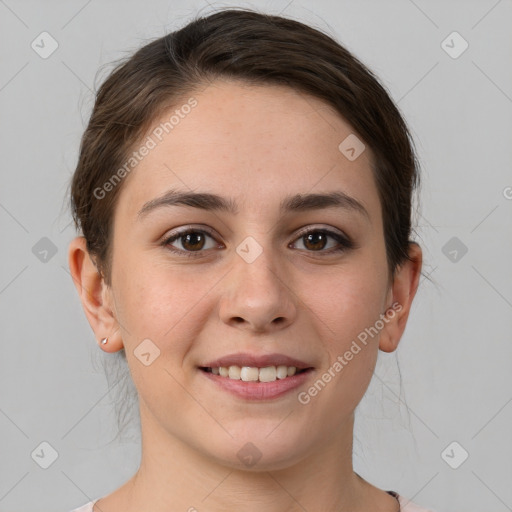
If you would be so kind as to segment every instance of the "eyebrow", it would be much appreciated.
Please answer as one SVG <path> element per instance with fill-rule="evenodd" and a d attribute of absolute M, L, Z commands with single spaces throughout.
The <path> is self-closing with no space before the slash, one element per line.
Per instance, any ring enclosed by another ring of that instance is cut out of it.
<path fill-rule="evenodd" d="M 223 197 L 216 194 L 203 192 L 190 192 L 170 189 L 161 196 L 145 203 L 136 216 L 141 220 L 152 211 L 164 207 L 179 205 L 191 207 L 209 211 L 216 211 L 227 212 L 236 215 L 238 211 L 238 206 L 235 200 Z M 319 193 L 297 194 L 285 197 L 280 204 L 280 213 L 297 212 L 330 208 L 338 208 L 356 212 L 364 215 L 369 219 L 369 214 L 361 202 L 342 191 L 334 191 L 327 193 Z"/>

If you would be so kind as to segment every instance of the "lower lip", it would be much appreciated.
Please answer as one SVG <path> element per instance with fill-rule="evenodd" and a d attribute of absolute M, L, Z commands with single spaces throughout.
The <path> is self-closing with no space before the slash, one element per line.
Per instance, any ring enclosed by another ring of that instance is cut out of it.
<path fill-rule="evenodd" d="M 223 377 L 199 369 L 200 373 L 223 389 L 240 398 L 251 400 L 268 400 L 277 398 L 284 395 L 305 383 L 312 372 L 312 368 L 298 374 L 271 382 L 247 382 L 240 380 L 231 379 L 228 377 Z"/>

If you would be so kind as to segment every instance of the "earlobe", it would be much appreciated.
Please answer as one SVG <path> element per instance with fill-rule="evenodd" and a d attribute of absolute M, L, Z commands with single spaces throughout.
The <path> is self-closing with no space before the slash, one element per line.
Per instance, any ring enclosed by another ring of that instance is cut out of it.
<path fill-rule="evenodd" d="M 418 288 L 422 265 L 422 252 L 420 246 L 414 242 L 410 242 L 409 249 L 409 260 L 406 260 L 397 270 L 392 283 L 389 295 L 390 304 L 386 313 L 388 321 L 381 333 L 379 344 L 379 349 L 385 352 L 393 352 L 397 348 L 406 326 L 414 297 Z"/>
<path fill-rule="evenodd" d="M 80 236 L 71 241 L 68 251 L 68 262 L 72 278 L 79 295 L 84 311 L 98 343 L 104 351 L 113 352 L 120 350 L 123 346 L 118 323 L 106 298 L 110 292 L 87 250 L 85 237 Z M 108 338 L 108 343 L 100 343 L 104 338 Z"/>

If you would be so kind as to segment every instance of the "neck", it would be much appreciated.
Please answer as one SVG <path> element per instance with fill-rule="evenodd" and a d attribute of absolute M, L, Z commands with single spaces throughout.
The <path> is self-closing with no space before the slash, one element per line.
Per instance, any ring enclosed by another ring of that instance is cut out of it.
<path fill-rule="evenodd" d="M 166 512 L 170 510 L 194 512 L 208 511 L 213 512 L 241 509 L 247 512 L 283 512 L 303 512 L 307 510 L 338 512 L 363 510 L 370 504 L 382 503 L 382 497 L 389 508 L 374 507 L 374 510 L 396 510 L 396 500 L 366 482 L 353 471 L 352 464 L 353 416 L 338 430 L 334 439 L 324 439 L 322 443 L 313 447 L 304 457 L 292 464 L 283 463 L 258 470 L 251 469 L 241 470 L 226 464 L 198 450 L 149 421 L 141 409 L 142 441 L 142 455 L 140 467 L 134 476 L 122 489 L 124 511 L 147 509 L 153 512 Z"/>

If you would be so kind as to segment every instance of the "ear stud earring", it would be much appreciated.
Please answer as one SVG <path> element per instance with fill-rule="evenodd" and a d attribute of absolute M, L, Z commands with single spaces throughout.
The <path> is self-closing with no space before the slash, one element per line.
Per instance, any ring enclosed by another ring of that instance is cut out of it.
<path fill-rule="evenodd" d="M 103 338 L 100 343 L 102 344 L 100 345 L 104 345 L 107 344 L 108 340 L 108 338 Z"/>

